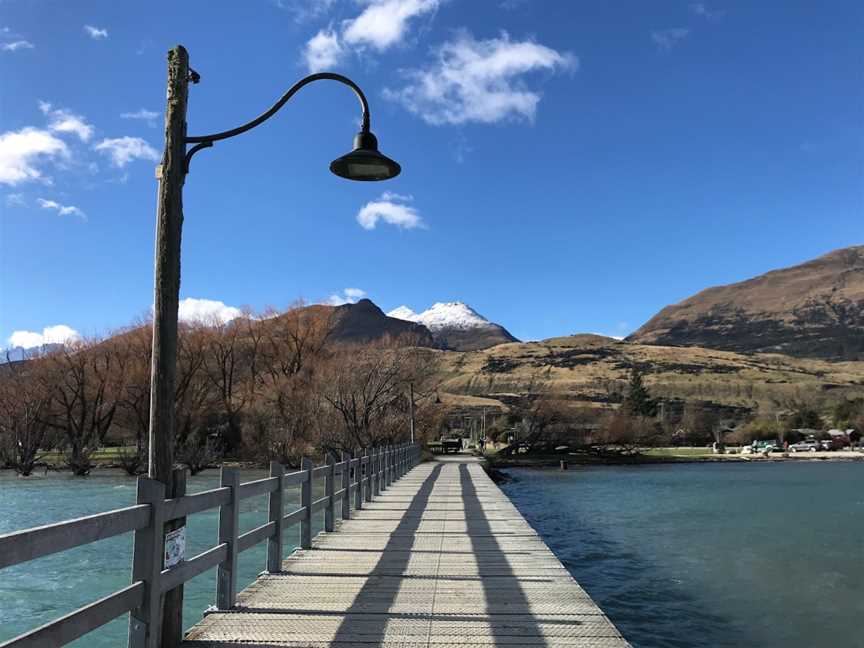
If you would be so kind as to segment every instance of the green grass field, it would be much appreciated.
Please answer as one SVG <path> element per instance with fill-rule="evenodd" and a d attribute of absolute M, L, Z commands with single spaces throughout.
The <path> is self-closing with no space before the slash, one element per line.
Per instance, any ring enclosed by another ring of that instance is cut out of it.
<path fill-rule="evenodd" d="M 96 450 L 92 455 L 93 461 L 97 463 L 117 463 L 119 460 L 119 455 L 125 451 L 132 452 L 136 451 L 134 447 L 106 447 Z M 50 464 L 62 464 L 64 461 L 64 456 L 62 452 L 48 452 L 41 456 L 41 461 Z"/>
<path fill-rule="evenodd" d="M 665 457 L 691 457 L 714 456 L 712 450 L 706 447 L 668 447 L 664 448 L 649 448 L 642 451 L 645 456 Z"/>

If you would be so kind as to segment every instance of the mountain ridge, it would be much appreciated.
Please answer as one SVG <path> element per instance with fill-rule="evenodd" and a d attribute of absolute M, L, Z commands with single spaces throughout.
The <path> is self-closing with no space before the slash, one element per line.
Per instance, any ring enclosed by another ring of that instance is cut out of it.
<path fill-rule="evenodd" d="M 489 348 L 495 345 L 519 341 L 500 324 L 492 322 L 460 300 L 451 302 L 438 302 L 423 312 L 418 314 L 408 307 L 403 305 L 388 312 L 387 316 L 424 325 L 431 333 L 436 345 L 443 349 L 458 351 L 471 351 Z"/>
<path fill-rule="evenodd" d="M 707 288 L 676 304 L 666 306 L 626 339 L 630 342 L 671 346 L 694 346 L 747 353 L 769 352 L 839 361 L 864 359 L 864 246 L 853 246 L 832 251 L 815 259 L 793 266 L 774 270 L 740 282 Z"/>

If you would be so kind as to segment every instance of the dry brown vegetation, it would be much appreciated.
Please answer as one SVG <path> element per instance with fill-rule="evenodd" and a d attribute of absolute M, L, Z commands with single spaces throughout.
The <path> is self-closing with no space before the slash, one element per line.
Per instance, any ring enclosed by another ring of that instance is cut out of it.
<path fill-rule="evenodd" d="M 263 463 L 274 459 L 294 465 L 302 454 L 355 449 L 405 440 L 408 433 L 409 385 L 414 383 L 418 435 L 435 434 L 438 423 L 432 385 L 438 355 L 431 350 L 405 346 L 401 340 L 385 339 L 360 346 L 333 341 L 331 333 L 338 324 L 331 309 L 295 307 L 284 313 L 255 318 L 248 315 L 229 322 L 205 322 L 181 325 L 177 363 L 175 458 L 194 472 L 213 463 L 220 455 Z M 47 449 L 61 451 L 66 465 L 77 474 L 87 474 L 92 468 L 95 449 L 109 445 L 123 446 L 118 459 L 131 474 L 142 472 L 146 465 L 150 394 L 150 327 L 142 323 L 104 340 L 80 342 L 26 361 L 0 365 L 0 463 L 28 475 Z"/>
<path fill-rule="evenodd" d="M 777 354 L 742 354 L 699 348 L 664 347 L 629 343 L 594 335 L 579 335 L 536 342 L 500 345 L 481 352 L 443 354 L 440 366 L 442 392 L 481 399 L 487 407 L 496 400 L 509 408 L 508 431 L 498 436 L 507 440 L 515 430 L 517 438 L 548 448 L 563 443 L 571 447 L 618 446 L 625 449 L 636 445 L 708 443 L 726 438 L 734 427 L 741 438 L 763 437 L 798 426 L 794 415 L 806 405 L 828 427 L 836 418 L 835 409 L 864 397 L 864 362 L 837 363 L 794 358 Z M 652 399 L 657 403 L 656 416 L 632 415 L 620 408 L 629 391 L 628 381 L 634 369 L 640 372 Z M 783 425 L 744 424 L 761 420 L 783 421 Z M 858 413 L 845 417 L 856 424 Z"/>
<path fill-rule="evenodd" d="M 479 352 L 443 354 L 441 363 L 442 391 L 493 398 L 497 395 L 528 393 L 531 385 L 541 381 L 553 394 L 589 407 L 621 402 L 630 370 L 639 368 L 655 398 L 707 401 L 764 412 L 780 409 L 786 400 L 829 394 L 834 398 L 864 396 L 864 362 L 832 362 L 794 358 L 777 354 L 744 354 L 689 347 L 669 347 L 634 344 L 594 335 L 578 335 L 535 342 L 501 345 Z"/>
<path fill-rule="evenodd" d="M 295 307 L 283 313 L 241 317 L 229 323 L 209 322 L 182 325 L 179 344 L 176 401 L 175 459 L 195 472 L 218 461 L 220 455 L 264 464 L 272 459 L 295 465 L 302 454 L 347 450 L 404 440 L 408 434 L 409 386 L 414 383 L 418 438 L 429 439 L 483 429 L 490 438 L 527 440 L 539 446 L 614 447 L 625 450 L 657 443 L 709 443 L 713 440 L 787 434 L 791 426 L 811 427 L 814 420 L 864 427 L 864 363 L 798 359 L 777 354 L 743 354 L 705 349 L 641 345 L 590 335 L 555 338 L 539 342 L 503 344 L 480 352 L 445 352 L 413 345 L 417 340 L 385 338 L 349 345 L 333 334 L 339 324 L 331 307 Z M 78 343 L 26 362 L 0 364 L 0 463 L 28 475 L 50 449 L 61 453 L 67 466 L 80 475 L 92 469 L 94 451 L 109 444 L 123 447 L 117 459 L 130 474 L 142 472 L 146 465 L 149 410 L 150 327 L 143 322 L 104 340 Z M 633 373 L 638 373 L 650 396 L 651 407 L 636 412 L 621 406 L 631 393 Z"/>

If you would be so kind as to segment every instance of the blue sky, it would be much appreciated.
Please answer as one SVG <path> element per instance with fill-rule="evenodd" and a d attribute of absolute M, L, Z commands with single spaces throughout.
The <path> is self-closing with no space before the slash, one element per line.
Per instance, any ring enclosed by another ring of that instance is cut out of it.
<path fill-rule="evenodd" d="M 265 126 L 197 154 L 186 182 L 181 297 L 189 314 L 222 302 L 226 308 L 285 306 L 300 298 L 311 302 L 369 297 L 387 311 L 403 304 L 420 311 L 437 301 L 462 300 L 525 340 L 586 331 L 622 335 L 638 327 L 659 309 L 710 285 L 728 283 L 862 241 L 864 4 L 860 2 L 645 2 L 506 0 L 351 0 L 215 2 L 59 2 L 4 0 L 0 10 L 0 345 L 62 335 L 67 327 L 84 335 L 101 335 L 147 313 L 151 305 L 156 159 L 161 152 L 166 50 L 183 43 L 203 81 L 190 89 L 189 133 L 200 134 L 232 128 L 260 113 L 309 69 L 342 71 L 366 89 L 382 151 L 402 162 L 403 175 L 387 183 L 350 183 L 328 173 L 330 160 L 348 151 L 360 115 L 349 90 L 329 81 L 308 86 Z"/>

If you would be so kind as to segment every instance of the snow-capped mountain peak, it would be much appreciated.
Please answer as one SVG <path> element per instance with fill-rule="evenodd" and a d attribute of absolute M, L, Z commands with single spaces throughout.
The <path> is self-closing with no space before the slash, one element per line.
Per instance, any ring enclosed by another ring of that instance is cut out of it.
<path fill-rule="evenodd" d="M 436 344 L 442 349 L 464 351 L 484 349 L 499 344 L 517 341 L 508 331 L 498 324 L 491 322 L 463 302 L 454 301 L 443 303 L 436 303 L 428 309 L 418 314 L 404 305 L 389 312 L 387 316 L 424 325 L 431 333 Z"/>
<path fill-rule="evenodd" d="M 387 316 L 390 317 L 402 320 L 416 322 L 417 320 L 417 314 L 407 306 L 403 305 L 387 313 Z"/>
<path fill-rule="evenodd" d="M 466 304 L 457 301 L 455 302 L 437 303 L 419 315 L 404 305 L 388 313 L 388 316 L 423 324 L 433 332 L 445 329 L 453 329 L 466 330 L 476 328 L 486 328 L 492 326 L 491 322 L 477 313 L 476 311 Z"/>

